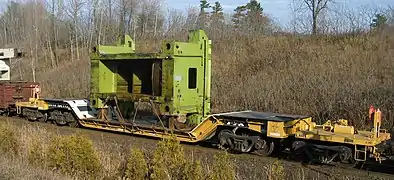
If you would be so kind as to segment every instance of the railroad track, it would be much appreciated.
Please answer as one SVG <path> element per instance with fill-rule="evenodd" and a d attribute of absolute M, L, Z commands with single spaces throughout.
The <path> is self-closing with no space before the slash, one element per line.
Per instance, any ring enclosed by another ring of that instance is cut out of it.
<path fill-rule="evenodd" d="M 74 128 L 66 126 L 60 126 L 50 123 L 31 122 L 20 118 L 12 117 L 0 117 L 0 123 L 3 123 L 7 121 L 20 126 L 26 125 L 39 126 L 49 131 L 56 132 L 61 135 L 66 135 L 75 133 L 78 131 L 90 138 L 94 142 L 111 142 L 115 144 L 132 144 L 138 147 L 147 148 L 154 147 L 158 140 L 150 138 L 136 136 L 132 136 L 128 134 L 116 132 L 110 132 L 102 130 L 98 130 L 85 128 Z M 353 168 L 345 168 L 328 165 L 308 165 L 282 158 L 281 161 L 285 167 L 301 167 L 313 173 L 313 172 L 330 178 L 339 179 L 343 178 L 343 175 L 364 177 L 375 176 L 388 179 L 394 179 L 394 171 L 383 172 L 379 172 L 380 168 L 367 169 L 370 168 L 369 166 L 361 170 Z M 244 166 L 248 167 L 249 166 L 253 167 L 266 165 L 275 161 L 279 157 L 263 157 L 253 154 L 235 154 L 233 157 Z M 182 143 L 186 151 L 191 152 L 198 153 L 201 158 L 210 159 L 215 152 L 220 152 L 222 150 L 199 145 L 193 145 L 186 143 Z M 338 172 L 341 172 L 342 175 L 338 175 Z"/>

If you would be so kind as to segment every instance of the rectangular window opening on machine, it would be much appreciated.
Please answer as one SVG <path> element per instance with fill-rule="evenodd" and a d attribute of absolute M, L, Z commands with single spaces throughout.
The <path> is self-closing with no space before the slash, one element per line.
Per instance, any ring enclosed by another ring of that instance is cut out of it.
<path fill-rule="evenodd" d="M 197 68 L 189 68 L 188 73 L 188 88 L 191 89 L 195 89 L 197 85 Z"/>
<path fill-rule="evenodd" d="M 135 59 L 131 60 L 123 60 L 115 61 L 116 65 L 114 66 L 116 70 L 114 71 L 117 75 L 117 93 L 123 93 L 142 94 L 154 96 L 161 96 L 161 91 L 162 87 L 161 82 L 162 82 L 161 59 Z"/>

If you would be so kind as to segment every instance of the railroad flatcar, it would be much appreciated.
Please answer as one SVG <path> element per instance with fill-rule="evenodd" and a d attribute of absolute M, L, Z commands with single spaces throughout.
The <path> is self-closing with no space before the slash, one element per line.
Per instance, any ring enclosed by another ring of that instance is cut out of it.
<path fill-rule="evenodd" d="M 120 132 L 159 138 L 169 138 L 175 136 L 177 140 L 191 143 L 208 142 L 217 146 L 234 152 L 249 153 L 256 153 L 263 156 L 270 156 L 276 152 L 289 154 L 294 157 L 302 157 L 310 162 L 331 163 L 337 162 L 351 166 L 369 161 L 380 162 L 393 159 L 393 147 L 391 143 L 391 135 L 387 130 L 381 129 L 382 120 L 382 113 L 379 109 L 370 111 L 369 117 L 371 121 L 371 129 L 361 130 L 348 124 L 349 120 L 342 119 L 328 120 L 323 124 L 316 124 L 309 115 L 295 115 L 267 112 L 245 111 L 211 114 L 211 80 L 212 42 L 202 30 L 190 31 L 188 42 L 170 41 L 163 41 L 160 52 L 146 53 L 140 53 L 135 51 L 134 41 L 127 35 L 120 39 L 117 44 L 113 46 L 99 45 L 93 48 L 90 58 L 91 62 L 91 85 L 89 101 L 79 101 L 77 106 L 73 100 L 54 100 L 39 98 L 32 98 L 27 102 L 20 102 L 16 104 L 20 116 L 25 116 L 23 109 L 36 112 L 37 117 L 48 113 L 60 125 L 69 124 L 73 126 L 78 125 L 83 127 Z M 29 119 L 36 119 L 33 114 Z M 60 102 L 62 106 L 54 106 Z"/>

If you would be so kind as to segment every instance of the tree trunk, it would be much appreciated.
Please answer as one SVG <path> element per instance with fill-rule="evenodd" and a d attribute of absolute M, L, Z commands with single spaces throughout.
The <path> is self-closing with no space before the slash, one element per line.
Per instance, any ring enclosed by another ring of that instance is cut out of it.
<path fill-rule="evenodd" d="M 312 34 L 315 35 L 317 34 L 317 15 L 314 13 L 312 25 Z"/>
<path fill-rule="evenodd" d="M 74 17 L 74 30 L 75 46 L 76 56 L 76 60 L 79 60 L 79 50 L 78 35 L 78 5 L 76 0 L 75 2 Z"/>
<path fill-rule="evenodd" d="M 158 15 L 156 11 L 155 14 L 155 19 L 154 32 L 154 36 L 156 39 L 157 27 L 158 19 Z"/>
<path fill-rule="evenodd" d="M 74 61 L 74 50 L 73 47 L 74 49 L 73 44 L 73 35 L 72 37 L 73 32 L 72 34 L 73 31 L 72 30 L 69 37 L 70 43 L 70 49 L 71 57 L 71 61 Z"/>

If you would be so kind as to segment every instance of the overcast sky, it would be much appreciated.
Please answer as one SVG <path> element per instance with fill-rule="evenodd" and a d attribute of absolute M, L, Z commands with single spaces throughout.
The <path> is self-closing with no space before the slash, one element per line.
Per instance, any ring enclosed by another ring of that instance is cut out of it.
<path fill-rule="evenodd" d="M 278 22 L 283 25 L 287 24 L 291 18 L 290 7 L 290 2 L 293 0 L 260 0 L 265 13 L 269 14 L 271 16 Z M 336 0 L 336 2 L 342 6 L 350 8 L 356 8 L 362 6 L 377 7 L 381 6 L 386 8 L 389 4 L 394 7 L 394 0 Z M 191 6 L 198 6 L 200 0 L 165 0 L 168 8 L 174 8 L 184 10 Z M 240 5 L 246 4 L 250 0 L 218 0 L 222 5 L 226 12 L 232 12 L 234 8 Z M 208 0 L 208 2 L 213 4 L 216 0 Z"/>

